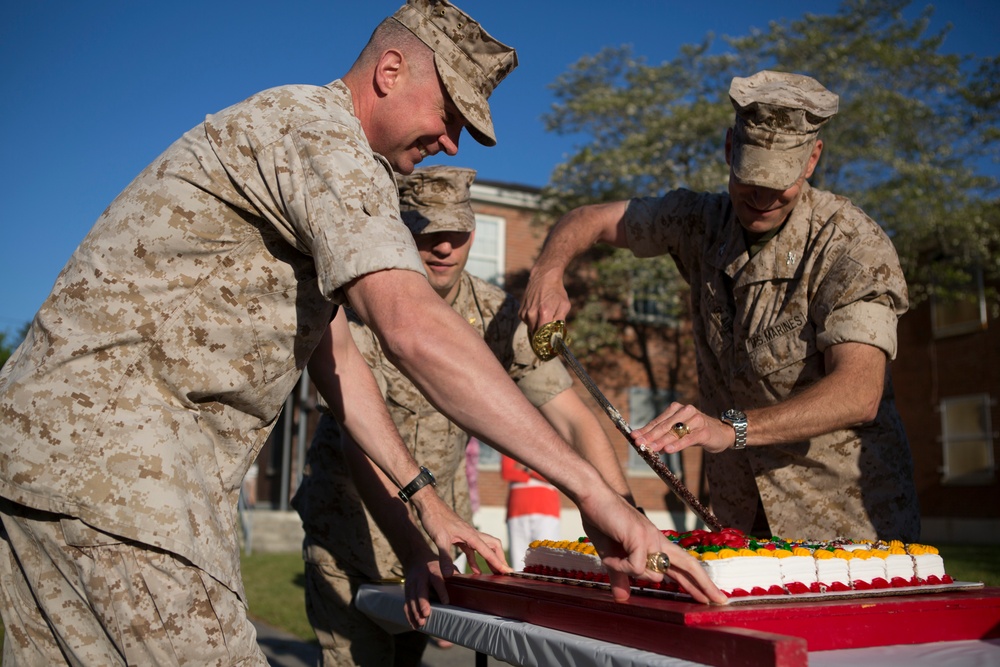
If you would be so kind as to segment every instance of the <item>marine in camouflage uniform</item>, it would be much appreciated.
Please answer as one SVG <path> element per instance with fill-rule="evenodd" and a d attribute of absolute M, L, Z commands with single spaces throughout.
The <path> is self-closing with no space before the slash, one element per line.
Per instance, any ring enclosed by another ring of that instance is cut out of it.
<path fill-rule="evenodd" d="M 265 91 L 205 119 L 166 150 L 112 202 L 72 256 L 0 378 L 0 600 L 7 632 L 3 662 L 34 664 L 266 664 L 246 615 L 236 530 L 236 503 L 242 478 L 268 436 L 283 403 L 328 325 L 347 283 L 369 273 L 391 269 L 424 272 L 410 232 L 400 220 L 392 165 L 373 151 L 354 106 L 357 101 L 343 79 L 324 86 L 290 85 Z M 477 96 L 465 102 L 479 105 L 516 62 L 513 51 L 483 33 L 457 45 L 433 22 L 479 26 L 450 5 L 431 17 L 432 3 L 417 1 L 396 14 L 428 47 L 449 52 L 450 78 L 475 68 Z M 492 123 L 480 123 L 475 135 L 492 143 Z M 451 81 L 453 99 L 470 87 Z"/>
<path fill-rule="evenodd" d="M 331 414 L 324 412 L 307 455 L 307 471 L 292 503 L 302 518 L 306 534 L 302 553 L 306 564 L 306 600 L 308 615 L 323 648 L 323 664 L 328 667 L 358 665 L 419 665 L 428 637 L 422 633 L 390 634 L 353 606 L 354 595 L 361 584 L 401 580 L 406 572 L 390 543 L 363 502 L 341 447 L 341 431 Z M 416 169 L 410 176 L 399 178 L 400 209 L 422 252 L 440 242 L 461 246 L 440 260 L 460 272 L 450 279 L 431 277 L 436 290 L 478 333 L 530 402 L 539 408 L 572 387 L 572 380 L 558 359 L 542 362 L 532 351 L 526 328 L 517 315 L 518 302 L 503 290 L 463 270 L 476 220 L 470 201 L 470 188 L 476 172 L 470 169 L 440 166 Z M 472 517 L 465 467 L 465 449 L 469 436 L 436 409 L 386 357 L 376 336 L 355 317 L 350 317 L 351 334 L 372 370 L 398 430 L 414 458 L 435 473 L 438 494 L 469 522 Z M 446 239 L 432 237 L 454 234 Z"/>
<path fill-rule="evenodd" d="M 632 199 L 605 210 L 607 228 L 618 234 L 617 242 L 641 258 L 670 254 L 690 286 L 698 364 L 700 402 L 697 408 L 675 404 L 641 431 L 650 440 L 677 448 L 704 443 L 712 508 L 723 523 L 745 531 L 764 530 L 787 537 L 845 537 L 917 540 L 920 524 L 910 448 L 894 400 L 888 365 L 875 365 L 869 383 L 883 388 L 874 417 L 803 437 L 784 436 L 779 442 L 754 441 L 754 411 L 786 405 L 806 389 L 820 386 L 831 372 L 831 356 L 840 344 L 859 344 L 889 360 L 896 355 L 896 322 L 908 304 L 905 281 L 892 243 L 880 227 L 846 198 L 812 188 L 808 181 L 823 145 L 815 139 L 820 126 L 836 113 L 838 98 L 808 76 L 765 72 L 734 80 L 730 93 L 737 121 L 726 142 L 731 166 L 730 194 L 709 194 L 678 190 L 657 198 Z M 716 418 L 733 407 L 747 413 L 751 446 L 734 449 L 734 431 Z M 824 384 L 832 399 L 847 406 L 854 398 L 851 384 Z M 780 424 L 771 412 L 770 432 L 794 433 L 802 416 L 786 415 Z M 680 420 L 690 425 L 690 434 L 680 439 L 663 431 Z M 812 409 L 834 413 L 838 406 L 820 402 Z M 788 216 L 762 225 L 771 213 Z M 569 225 L 563 233 L 586 236 Z M 779 194 L 767 199 L 753 189 Z M 711 438 L 725 438 L 721 446 Z"/>

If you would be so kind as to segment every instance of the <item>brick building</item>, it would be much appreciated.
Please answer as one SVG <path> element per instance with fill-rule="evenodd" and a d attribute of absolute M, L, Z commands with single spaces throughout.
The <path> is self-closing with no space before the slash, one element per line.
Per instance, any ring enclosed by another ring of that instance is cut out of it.
<path fill-rule="evenodd" d="M 1000 478 L 997 473 L 997 398 L 1000 394 L 1000 333 L 996 317 L 988 315 L 980 284 L 976 300 L 958 304 L 925 303 L 902 318 L 899 331 L 900 352 L 893 368 L 898 404 L 911 439 L 926 539 L 934 541 L 1000 542 Z M 645 353 L 580 359 L 608 398 L 633 425 L 641 425 L 658 412 L 655 406 L 669 400 L 693 401 L 696 378 L 688 322 L 663 327 L 631 327 L 626 330 L 625 350 L 642 346 Z M 470 255 L 469 270 L 520 296 L 548 226 L 539 217 L 539 192 L 536 188 L 480 180 L 472 186 L 473 207 L 477 215 L 477 235 Z M 315 423 L 314 391 L 306 378 L 290 398 L 269 442 L 258 459 L 256 483 L 258 507 L 286 510 L 300 475 L 304 453 Z M 608 419 L 599 419 L 614 446 L 639 503 L 659 527 L 695 527 L 696 521 L 630 447 Z M 499 456 L 484 447 L 479 465 L 478 484 L 481 508 L 476 517 L 478 527 L 506 540 L 504 521 L 506 485 L 499 475 Z M 687 450 L 667 463 L 705 503 L 708 493 L 703 483 L 700 450 Z M 571 539 L 583 534 L 575 507 L 564 497 L 561 537 Z M 665 388 L 650 396 L 648 374 L 670 379 Z M 578 381 L 574 389 L 599 416 L 600 409 Z"/>

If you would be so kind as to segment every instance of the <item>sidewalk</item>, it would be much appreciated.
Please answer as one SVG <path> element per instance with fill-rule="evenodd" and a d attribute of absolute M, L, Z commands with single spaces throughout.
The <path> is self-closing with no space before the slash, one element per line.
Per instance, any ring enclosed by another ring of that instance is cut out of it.
<path fill-rule="evenodd" d="M 273 667 L 317 667 L 320 651 L 317 644 L 303 641 L 281 630 L 253 621 L 257 631 L 259 644 Z M 474 651 L 458 644 L 446 649 L 440 649 L 431 643 L 423 655 L 422 667 L 474 667 L 476 655 Z M 487 661 L 490 667 L 498 667 L 507 663 L 489 657 Z"/>

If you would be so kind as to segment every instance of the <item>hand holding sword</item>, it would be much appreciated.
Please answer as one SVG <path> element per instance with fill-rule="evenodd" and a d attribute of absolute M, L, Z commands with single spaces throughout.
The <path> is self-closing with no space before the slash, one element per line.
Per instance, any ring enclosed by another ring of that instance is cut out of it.
<path fill-rule="evenodd" d="M 574 372 L 618 429 L 641 457 L 682 501 L 713 530 L 720 531 L 724 528 L 721 523 L 662 462 L 657 454 L 643 445 L 638 445 L 632 436 L 632 429 L 616 408 L 611 404 L 568 348 L 565 339 L 565 321 L 557 320 L 540 327 L 532 336 L 532 347 L 537 356 L 544 360 L 559 356 L 566 365 Z M 689 429 L 684 423 L 678 422 L 670 429 L 679 438 L 685 437 Z"/>

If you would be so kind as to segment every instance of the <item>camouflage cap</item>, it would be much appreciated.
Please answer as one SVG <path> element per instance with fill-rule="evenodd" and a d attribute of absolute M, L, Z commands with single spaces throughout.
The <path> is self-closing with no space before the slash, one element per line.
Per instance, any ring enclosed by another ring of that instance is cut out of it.
<path fill-rule="evenodd" d="M 479 24 L 461 10 L 445 0 L 409 0 L 392 17 L 404 25 L 433 50 L 436 69 L 451 99 L 465 118 L 470 135 L 483 145 L 493 146 L 497 143 L 489 106 L 487 100 L 495 88 L 517 65 L 517 57 L 514 49 L 501 43 L 488 34 Z"/>
<path fill-rule="evenodd" d="M 447 231 L 470 232 L 475 230 L 475 215 L 472 208 L 470 187 L 477 172 L 472 169 L 447 166 L 418 167 L 409 176 L 397 176 L 401 214 L 404 222 L 414 235 Z"/>
<path fill-rule="evenodd" d="M 813 78 L 799 74 L 763 71 L 746 78 L 733 77 L 729 94 L 737 114 L 733 133 L 731 163 L 734 177 L 742 183 L 780 190 L 790 188 L 802 174 L 813 148 L 820 127 L 837 113 L 839 98 Z"/>

